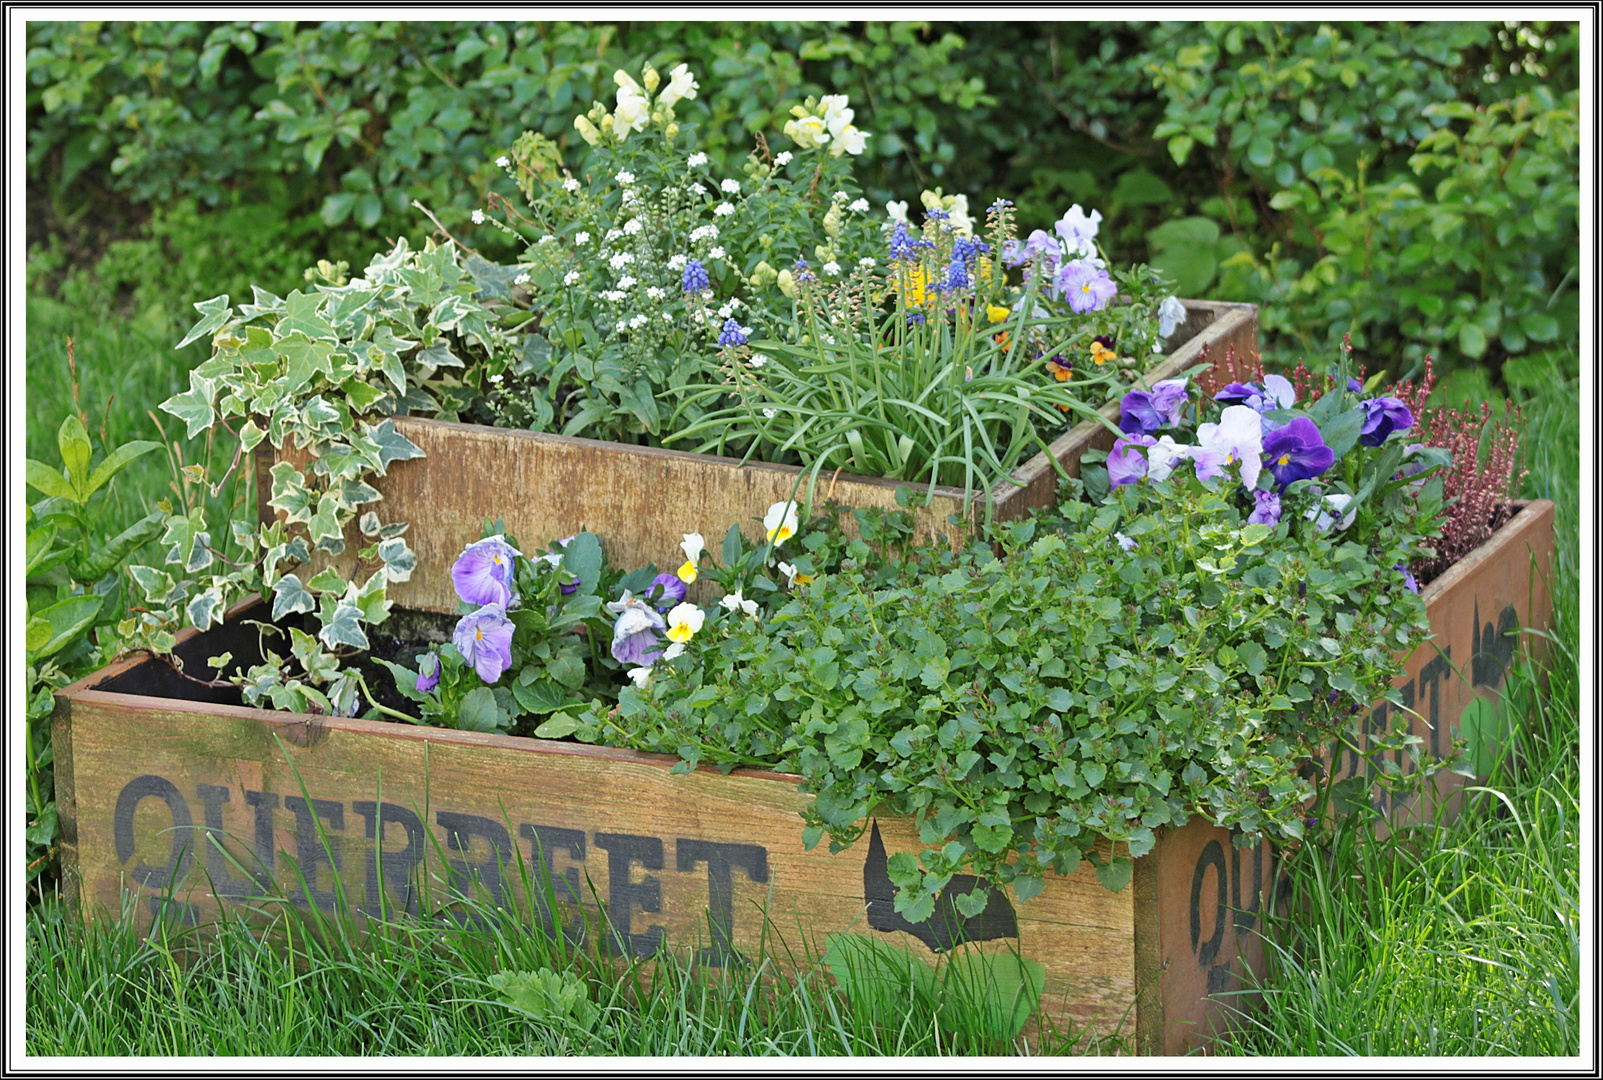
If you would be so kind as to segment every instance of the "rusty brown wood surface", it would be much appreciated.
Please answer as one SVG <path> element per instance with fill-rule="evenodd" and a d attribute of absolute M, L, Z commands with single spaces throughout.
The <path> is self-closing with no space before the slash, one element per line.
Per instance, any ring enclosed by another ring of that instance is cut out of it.
<path fill-rule="evenodd" d="M 926 486 L 844 474 L 812 474 L 800 468 L 615 443 L 425 419 L 397 418 L 395 427 L 424 450 L 425 458 L 397 463 L 374 485 L 384 498 L 375 508 L 385 522 L 407 521 L 413 525 L 407 537 L 419 560 L 411 581 L 390 585 L 389 598 L 404 607 L 452 614 L 457 606 L 448 568 L 465 545 L 479 538 L 485 519 L 503 518 L 507 529 L 532 550 L 585 529 L 600 535 L 611 564 L 630 570 L 651 563 L 667 571 L 684 561 L 678 545 L 684 534 L 699 532 L 714 549 L 731 525 L 740 525 L 750 538 L 761 538 L 760 518 L 773 503 L 794 499 L 805 507 L 832 498 L 854 507 L 894 509 L 898 489 L 928 490 Z M 1228 349 L 1249 350 L 1257 346 L 1255 306 L 1187 300 L 1188 320 L 1176 333 L 1173 353 L 1145 378 L 1149 382 L 1172 376 Z M 995 494 L 995 514 L 1005 520 L 1051 503 L 1060 474 L 1044 452 L 1027 461 Z M 918 541 L 962 537 L 968 530 L 949 521 L 966 519 L 962 489 L 937 487 L 914 521 Z M 1051 443 L 1051 457 L 1073 476 L 1086 449 L 1111 447 L 1114 434 L 1104 426 L 1087 420 Z M 270 521 L 265 478 L 274 451 L 265 444 L 257 450 L 258 512 Z M 347 531 L 347 552 L 332 563 L 348 572 L 361 541 L 353 523 Z M 1111 422 L 1119 416 L 1116 402 L 1102 410 Z M 329 560 L 322 555 L 306 573 L 320 569 Z"/>
<path fill-rule="evenodd" d="M 803 850 L 797 779 L 755 772 L 671 774 L 672 758 L 542 741 L 337 718 L 313 718 L 83 689 L 68 694 L 57 728 L 71 735 L 73 790 L 70 806 L 76 892 L 87 907 L 118 911 L 126 888 L 147 924 L 165 894 L 168 917 L 200 922 L 264 889 L 255 875 L 299 904 L 333 911 L 339 890 L 360 910 L 376 909 L 380 893 L 391 910 L 439 911 L 454 878 L 468 894 L 575 936 L 586 922 L 589 942 L 617 954 L 649 956 L 661 948 L 701 948 L 701 962 L 714 967 L 757 954 L 767 922 L 769 956 L 819 957 L 827 934 L 854 931 L 901 945 L 928 962 L 949 942 L 932 929 L 901 930 L 888 899 L 887 855 L 919 846 L 910 821 L 882 818 L 853 847 L 832 856 L 826 843 Z M 1001 897 L 965 928 L 983 951 L 1014 950 L 1045 965 L 1044 1010 L 1107 1034 L 1133 1021 L 1132 892 L 1110 893 L 1086 866 L 1023 904 Z M 548 867 L 559 904 L 549 913 L 528 898 L 522 868 Z M 600 931 L 603 906 L 618 936 Z"/>

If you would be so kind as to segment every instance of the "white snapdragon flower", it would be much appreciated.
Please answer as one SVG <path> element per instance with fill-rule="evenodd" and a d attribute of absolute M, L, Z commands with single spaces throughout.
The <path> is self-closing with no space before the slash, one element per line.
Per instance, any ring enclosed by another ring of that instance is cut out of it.
<path fill-rule="evenodd" d="M 783 133 L 803 149 L 811 149 L 824 146 L 830 141 L 827 125 L 821 117 L 808 116 L 798 119 L 793 118 L 785 123 Z"/>
<path fill-rule="evenodd" d="M 680 100 L 696 98 L 699 85 L 690 72 L 687 64 L 681 63 L 671 70 L 669 83 L 658 96 L 657 103 L 661 108 L 670 108 Z"/>
<path fill-rule="evenodd" d="M 646 689 L 649 684 L 651 673 L 651 667 L 647 666 L 630 668 L 627 673 L 637 689 L 642 690 Z"/>
<path fill-rule="evenodd" d="M 617 104 L 613 114 L 613 134 L 622 140 L 634 131 L 646 131 L 650 117 L 650 104 L 637 86 L 621 86 L 617 95 Z M 617 178 L 619 182 L 625 184 L 633 182 L 632 174 L 620 172 Z"/>
<path fill-rule="evenodd" d="M 484 222 L 485 218 L 484 212 L 480 209 L 474 209 L 471 216 L 474 224 L 481 224 Z"/>
<path fill-rule="evenodd" d="M 709 161 L 707 154 L 698 151 L 687 159 L 687 165 L 690 167 L 699 167 L 707 165 Z"/>
<path fill-rule="evenodd" d="M 866 139 L 870 136 L 851 125 L 847 125 L 836 139 L 834 145 L 831 149 L 831 155 L 837 157 L 844 153 L 850 154 L 854 156 L 862 154 L 866 148 Z"/>
<path fill-rule="evenodd" d="M 908 203 L 905 199 L 901 201 L 888 201 L 885 205 L 887 214 L 891 221 L 910 224 L 907 217 Z"/>

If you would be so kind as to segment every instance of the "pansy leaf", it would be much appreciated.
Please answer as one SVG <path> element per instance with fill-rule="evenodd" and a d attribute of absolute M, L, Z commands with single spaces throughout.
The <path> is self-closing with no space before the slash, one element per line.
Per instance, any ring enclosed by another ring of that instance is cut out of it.
<path fill-rule="evenodd" d="M 528 713 L 538 715 L 553 712 L 574 704 L 574 699 L 560 684 L 550 677 L 543 677 L 526 684 L 519 680 L 513 682 L 512 689 L 519 706 Z"/>
<path fill-rule="evenodd" d="M 205 301 L 195 302 L 192 306 L 204 316 L 192 327 L 188 333 L 175 347 L 181 348 L 203 337 L 211 335 L 228 322 L 230 317 L 229 296 L 224 294 Z"/>
<path fill-rule="evenodd" d="M 307 591 L 299 579 L 292 575 L 285 575 L 274 584 L 272 590 L 275 596 L 271 615 L 275 621 L 291 613 L 307 613 L 316 609 L 316 597 Z"/>
<path fill-rule="evenodd" d="M 576 732 L 580 725 L 579 721 L 569 713 L 559 712 L 551 716 L 534 730 L 534 737 L 544 739 L 562 739 Z"/>
<path fill-rule="evenodd" d="M 562 567 L 580 579 L 580 592 L 593 593 L 600 581 L 604 560 L 600 539 L 593 533 L 585 531 L 579 533 L 565 545 L 562 551 Z"/>
<path fill-rule="evenodd" d="M 743 537 L 738 524 L 729 527 L 722 544 L 722 561 L 726 567 L 733 567 L 740 559 L 743 552 Z"/>
<path fill-rule="evenodd" d="M 416 689 L 419 672 L 410 669 L 381 657 L 373 657 L 375 661 L 388 669 L 393 674 L 396 691 L 411 701 L 421 702 L 427 699 L 427 692 L 421 692 Z"/>
<path fill-rule="evenodd" d="M 1326 445 L 1339 461 L 1355 445 L 1361 433 L 1364 417 L 1364 409 L 1356 408 L 1339 414 L 1325 423 L 1320 432 Z"/>
<path fill-rule="evenodd" d="M 462 700 L 456 726 L 459 730 L 492 733 L 505 730 L 510 727 L 511 719 L 497 702 L 493 690 L 486 686 L 480 686 L 470 691 Z"/>

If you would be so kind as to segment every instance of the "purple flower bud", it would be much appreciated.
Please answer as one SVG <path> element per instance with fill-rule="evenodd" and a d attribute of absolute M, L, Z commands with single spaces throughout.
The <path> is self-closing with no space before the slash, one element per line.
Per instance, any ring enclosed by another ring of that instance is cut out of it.
<path fill-rule="evenodd" d="M 1255 504 L 1254 509 L 1247 519 L 1250 524 L 1277 525 L 1281 515 L 1281 500 L 1277 493 L 1256 489 L 1253 493 Z"/>
<path fill-rule="evenodd" d="M 494 683 L 511 665 L 511 642 L 515 625 L 507 619 L 504 605 L 488 603 L 460 620 L 453 634 L 453 642 L 467 664 L 473 667 L 484 683 Z"/>
<path fill-rule="evenodd" d="M 422 693 L 429 692 L 438 686 L 440 679 L 440 662 L 437 655 L 430 653 L 419 658 L 419 671 L 415 684 L 415 690 Z"/>
<path fill-rule="evenodd" d="M 1359 440 L 1364 446 L 1379 447 L 1392 433 L 1410 430 L 1413 425 L 1414 419 L 1411 412 L 1403 402 L 1393 397 L 1379 397 L 1360 402 L 1365 413 Z"/>

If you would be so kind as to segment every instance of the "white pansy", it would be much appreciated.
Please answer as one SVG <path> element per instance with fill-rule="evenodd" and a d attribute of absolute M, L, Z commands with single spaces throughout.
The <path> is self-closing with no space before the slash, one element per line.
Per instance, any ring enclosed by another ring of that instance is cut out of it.
<path fill-rule="evenodd" d="M 764 516 L 763 523 L 767 540 L 777 546 L 795 534 L 799 526 L 799 514 L 795 502 L 777 502 L 772 505 Z"/>
<path fill-rule="evenodd" d="M 1322 532 L 1328 530 L 1334 525 L 1338 531 L 1344 530 L 1352 524 L 1356 515 L 1356 510 L 1343 514 L 1353 496 L 1345 494 L 1331 494 L 1324 496 L 1323 501 L 1329 506 L 1329 512 L 1316 507 L 1309 510 L 1305 515 L 1305 519 L 1315 521 L 1316 528 Z"/>
<path fill-rule="evenodd" d="M 669 611 L 667 618 L 668 629 L 667 636 L 673 643 L 682 644 L 687 642 L 704 626 L 705 614 L 698 606 L 682 601 Z"/>
<path fill-rule="evenodd" d="M 684 653 L 685 649 L 685 644 L 676 642 L 670 644 L 661 655 L 661 659 L 665 661 L 671 661 Z"/>
<path fill-rule="evenodd" d="M 801 573 L 795 565 L 780 560 L 777 565 L 779 570 L 786 575 L 787 587 L 791 587 L 808 584 L 814 580 L 814 575 Z"/>
<path fill-rule="evenodd" d="M 1158 308 L 1159 327 L 1158 332 L 1160 337 L 1167 338 L 1172 335 L 1175 329 L 1186 322 L 1187 313 L 1183 303 L 1175 297 L 1171 296 L 1164 299 Z"/>
<path fill-rule="evenodd" d="M 732 612 L 737 611 L 742 611 L 749 616 L 756 617 L 758 609 L 757 601 L 744 598 L 740 589 L 726 595 L 719 601 L 721 606 Z"/>
<path fill-rule="evenodd" d="M 732 194 L 740 192 L 740 185 L 739 181 L 732 178 L 726 178 L 721 182 L 720 187 L 723 192 Z"/>
<path fill-rule="evenodd" d="M 645 690 L 649 683 L 652 669 L 648 666 L 630 668 L 627 673 L 637 689 Z"/>
<path fill-rule="evenodd" d="M 705 549 L 704 539 L 700 533 L 683 534 L 681 546 L 682 550 L 686 556 L 686 562 L 677 570 L 677 575 L 685 584 L 693 583 L 696 579 L 699 560 Z"/>

